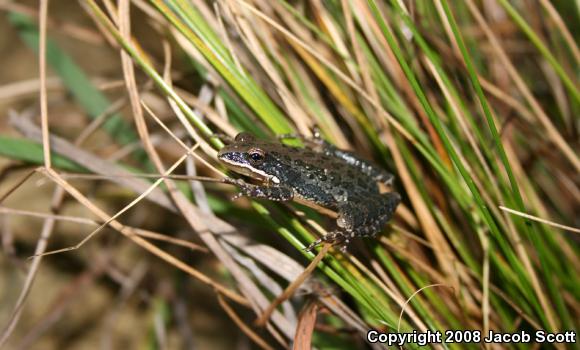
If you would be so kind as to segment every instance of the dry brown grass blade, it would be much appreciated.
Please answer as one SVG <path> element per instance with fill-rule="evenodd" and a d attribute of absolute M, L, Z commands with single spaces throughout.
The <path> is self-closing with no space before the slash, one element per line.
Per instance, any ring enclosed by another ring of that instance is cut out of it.
<path fill-rule="evenodd" d="M 440 137 L 433 126 L 419 100 L 413 91 L 410 82 L 406 79 L 403 71 L 396 59 L 394 53 L 381 34 L 377 21 L 373 20 L 367 24 L 372 28 L 376 39 L 380 42 L 390 61 L 387 65 L 392 66 L 393 76 L 398 77 L 399 87 L 413 108 L 414 112 L 418 115 L 420 121 L 424 125 L 429 136 L 437 153 L 448 168 L 452 167 L 450 159 Z M 372 19 L 373 17 L 366 2 L 359 0 L 357 6 L 358 13 L 365 13 L 364 18 Z M 371 94 L 375 100 L 379 100 L 377 94 Z M 359 64 L 362 68 L 364 64 Z M 389 22 L 385 23 L 389 26 Z"/>
<path fill-rule="evenodd" d="M 24 175 L 26 176 L 21 177 L 17 182 L 4 193 L 0 196 L 0 204 L 1 204 L 12 194 L 30 178 L 35 174 L 38 172 L 35 170 L 31 170 Z"/>
<path fill-rule="evenodd" d="M 64 179 L 68 179 L 101 180 L 111 180 L 115 178 L 138 178 L 161 179 L 167 179 L 187 181 L 201 181 L 206 182 L 225 183 L 223 179 L 219 179 L 208 177 L 203 176 L 187 175 L 182 175 L 176 174 L 166 175 L 150 173 L 141 173 L 119 174 L 114 174 L 102 175 L 96 174 L 74 173 L 64 172 L 60 174 Z"/>
<path fill-rule="evenodd" d="M 312 273 L 327 253 L 331 246 L 330 244 L 326 243 L 320 251 L 307 267 L 302 274 L 295 279 L 284 291 L 281 295 L 276 298 L 264 311 L 254 323 L 262 328 L 267 322 L 274 310 L 284 301 L 290 298 L 294 293 L 304 282 Z"/>
<path fill-rule="evenodd" d="M 512 209 L 508 208 L 504 206 L 499 206 L 500 209 L 509 213 L 529 219 L 554 227 L 567 231 L 576 233 L 580 233 L 580 228 L 578 228 L 557 223 L 556 222 L 544 219 L 525 213 Z"/>
<path fill-rule="evenodd" d="M 189 249 L 193 251 L 200 251 L 205 253 L 209 252 L 207 248 L 199 245 L 192 242 L 177 238 L 151 231 L 137 228 L 132 228 L 138 236 L 148 238 L 154 240 L 166 242 L 175 245 L 184 247 Z"/>
<path fill-rule="evenodd" d="M 116 113 L 120 111 L 126 105 L 127 101 L 126 97 L 123 96 L 114 102 L 102 113 L 92 120 L 90 124 L 86 127 L 76 139 L 75 141 L 75 145 L 79 145 L 85 142 L 84 141 L 107 121 L 109 117 L 111 117 Z"/>
<path fill-rule="evenodd" d="M 406 301 L 401 309 L 398 321 L 397 328 L 396 326 L 397 331 L 400 331 L 401 322 L 407 306 L 413 298 L 424 290 L 430 288 L 442 286 L 443 287 L 447 287 L 453 289 L 453 287 L 447 285 L 441 284 L 430 284 L 432 285 L 425 286 L 419 289 L 412 294 Z"/>
<path fill-rule="evenodd" d="M 224 249 L 212 232 L 220 233 L 220 228 L 228 227 L 224 233 L 231 233 L 236 231 L 225 223 L 210 225 L 214 215 L 204 214 L 189 201 L 176 187 L 173 181 L 166 179 L 164 181 L 172 198 L 178 209 L 191 227 L 196 231 L 200 233 L 200 237 L 208 247 L 221 261 L 236 280 L 242 292 L 256 309 L 261 305 L 267 304 L 267 299 L 256 285 L 241 269 L 231 256 Z M 133 67 L 129 59 L 122 55 L 124 72 L 134 116 L 139 135 L 150 158 L 159 172 L 163 173 L 165 169 L 157 152 L 151 142 L 141 108 L 134 80 Z M 128 3 L 121 3 L 120 16 L 121 33 L 129 38 L 128 15 Z M 289 338 L 293 333 L 294 326 L 285 319 L 278 313 L 275 317 L 275 323 Z M 178 110 L 174 108 L 175 112 L 179 114 Z M 180 141 L 180 145 L 185 146 Z"/>
<path fill-rule="evenodd" d="M 388 288 L 379 278 L 376 273 L 372 273 L 361 261 L 353 257 L 349 257 L 349 259 L 360 271 L 370 277 L 385 293 L 387 295 L 396 303 L 402 307 L 403 307 L 405 300 L 401 297 L 401 293 L 394 289 Z M 425 332 L 428 329 L 426 324 L 422 320 L 419 316 L 414 310 L 410 309 L 408 312 L 409 318 L 414 322 L 418 329 Z M 355 276 L 360 273 L 356 272 Z M 360 278 L 363 279 L 362 275 Z"/>
<path fill-rule="evenodd" d="M 312 337 L 316 323 L 316 319 L 319 307 L 315 301 L 311 301 L 303 306 L 301 313 L 300 311 L 299 319 L 293 346 L 293 350 L 308 350 L 312 348 Z"/>
<path fill-rule="evenodd" d="M 237 263 L 245 269 L 246 269 L 248 274 L 251 275 L 264 291 L 266 291 L 271 295 L 278 295 L 282 293 L 282 288 L 277 281 L 270 277 L 264 266 L 260 266 L 253 258 L 247 256 L 239 249 L 228 244 L 222 244 L 224 249 L 230 253 Z M 289 302 L 287 302 L 282 304 L 282 310 L 279 311 L 281 315 L 293 325 L 297 324 L 297 316 L 293 305 Z M 275 324 L 268 324 L 266 328 L 269 333 L 281 344 L 285 347 L 287 346 L 287 336 L 283 334 L 277 329 Z"/>
<path fill-rule="evenodd" d="M 552 3 L 548 0 L 539 0 L 540 4 L 544 7 L 550 16 L 551 16 L 559 31 L 559 32 L 567 43 L 570 49 L 577 64 L 580 64 L 580 51 L 578 47 L 577 42 L 572 35 L 564 23 L 561 17 L 557 11 Z"/>
<path fill-rule="evenodd" d="M 434 252 L 437 258 L 437 262 L 442 268 L 446 275 L 453 279 L 453 283 L 457 283 L 457 277 L 451 264 L 451 262 L 454 258 L 452 251 L 444 237 L 444 235 L 424 200 L 422 198 L 418 188 L 407 168 L 406 163 L 402 155 L 392 137 L 387 137 L 387 142 L 392 152 L 393 158 L 397 166 L 399 177 L 405 188 L 415 213 L 415 216 L 427 238 L 430 243 L 435 247 Z"/>
<path fill-rule="evenodd" d="M 124 176 L 111 179 L 115 182 L 124 187 L 132 189 L 135 193 L 142 193 L 150 186 L 150 182 L 132 177 L 131 173 L 126 170 L 122 167 L 111 162 L 100 158 L 75 146 L 69 142 L 57 136 L 51 135 L 49 140 L 54 151 L 72 160 L 83 167 L 97 174 L 119 174 Z M 40 129 L 27 118 L 15 117 L 11 116 L 10 123 L 31 140 L 38 141 L 42 139 Z M 175 211 L 175 207 L 163 192 L 159 189 L 154 189 L 147 199 L 171 211 Z"/>
<path fill-rule="evenodd" d="M 534 111 L 541 124 L 546 128 L 546 132 L 552 140 L 560 149 L 574 167 L 580 170 L 580 161 L 561 136 L 545 114 L 539 103 L 534 97 L 526 84 L 512 63 L 510 59 L 472 1 L 467 1 L 468 8 L 484 32 L 512 80 Z M 541 306 L 552 329 L 558 329 L 553 309 L 544 291 L 527 251 L 520 240 L 512 222 L 508 220 L 507 224 L 510 228 L 509 232 L 512 236 L 512 240 L 515 244 L 516 250 L 529 277 L 533 288 L 539 300 Z M 451 22 L 445 13 L 441 12 L 440 15 L 443 22 Z M 510 163 L 517 162 L 517 159 L 509 159 Z M 450 38 L 454 38 L 453 34 L 449 33 Z"/>
<path fill-rule="evenodd" d="M 80 217 L 36 212 L 10 208 L 0 206 L 0 214 L 19 215 L 47 219 L 53 219 L 59 221 L 64 221 L 77 223 L 81 224 L 98 226 L 100 225 L 97 221 Z M 207 248 L 203 247 L 192 242 L 166 235 L 158 232 L 128 226 L 139 236 L 172 244 L 188 248 L 193 251 L 201 251 L 206 253 L 208 252 Z"/>
<path fill-rule="evenodd" d="M 11 100 L 18 100 L 23 99 L 32 95 L 38 94 L 40 87 L 40 83 L 38 78 L 33 78 L 9 83 L 5 83 L 0 86 L 0 102 L 7 102 Z M 47 90 L 56 90 L 62 88 L 63 85 L 58 77 L 52 77 L 46 79 L 46 86 Z"/>
<path fill-rule="evenodd" d="M 242 331 L 257 345 L 262 349 L 270 350 L 275 348 L 271 346 L 257 334 L 244 322 L 240 318 L 235 312 L 227 303 L 219 293 L 218 298 L 219 303 L 227 314 Z"/>
<path fill-rule="evenodd" d="M 236 247 L 251 257 L 265 266 L 272 266 L 272 260 L 277 262 L 276 267 L 270 269 L 275 273 L 290 283 L 303 273 L 303 268 L 300 264 L 284 254 L 270 246 L 254 242 L 245 237 L 238 235 L 223 235 L 221 238 Z M 349 326 L 357 330 L 364 336 L 368 327 L 364 321 L 351 309 L 346 305 L 336 296 L 330 295 L 320 296 L 320 301 L 331 311 L 340 317 Z"/>
<path fill-rule="evenodd" d="M 19 341 L 18 345 L 13 348 L 16 350 L 21 350 L 33 348 L 32 345 L 56 323 L 64 316 L 65 311 L 71 307 L 83 293 L 89 287 L 103 274 L 106 266 L 106 256 L 100 259 L 96 259 L 95 263 L 86 270 L 77 276 L 69 283 L 64 286 L 56 297 L 52 301 L 48 309 L 41 317 L 39 321 L 35 323 L 34 327 Z"/>
<path fill-rule="evenodd" d="M 472 131 L 464 115 L 459 107 L 459 103 L 443 82 L 441 76 L 435 67 L 432 61 L 427 57 L 423 55 L 423 59 L 447 100 L 457 119 L 462 130 L 485 172 L 489 180 L 494 184 L 491 186 L 496 198 L 500 198 L 499 187 L 497 184 L 489 166 L 482 153 L 476 141 Z"/>
<path fill-rule="evenodd" d="M 247 300 L 243 297 L 220 284 L 169 254 L 147 241 L 140 237 L 129 228 L 116 220 L 112 220 L 109 225 L 127 237 L 132 241 L 146 250 L 179 269 L 187 273 L 203 282 L 239 304 L 248 305 Z M 94 204 L 77 189 L 60 177 L 58 173 L 51 169 L 41 169 L 40 171 L 47 175 L 51 179 L 64 189 L 68 193 L 103 221 L 108 221 L 111 217 Z"/>
<path fill-rule="evenodd" d="M 44 163 L 46 167 L 50 169 L 51 165 L 51 152 L 49 140 L 48 117 L 47 86 L 46 79 L 46 32 L 49 0 L 41 0 L 39 14 L 39 54 L 40 88 L 40 104 L 42 127 L 42 139 Z M 25 282 L 10 315 L 7 323 L 0 336 L 0 348 L 4 345 L 14 330 L 22 314 L 23 307 L 32 287 L 42 260 L 41 257 L 36 257 L 33 261 L 27 273 Z M 53 231 L 55 219 L 46 219 L 42 228 L 41 233 L 36 245 L 35 253 L 43 253 L 46 249 L 48 244 L 48 240 Z M 53 195 L 53 203 L 55 209 L 61 204 L 63 191 L 56 190 Z M 12 191 L 8 191 L 2 198 L 3 201 Z M 26 175 L 24 181 L 30 177 L 30 175 Z"/>
<path fill-rule="evenodd" d="M 337 67 L 309 45 L 286 29 L 274 21 L 266 15 L 248 3 L 242 0 L 235 0 L 247 8 L 263 20 L 270 24 L 275 29 L 280 32 L 289 39 L 289 43 L 304 50 L 309 55 L 314 57 L 335 74 L 340 79 L 352 88 L 362 97 L 381 112 L 381 113 L 396 130 L 413 144 L 417 143 L 413 136 L 408 133 L 403 126 L 384 109 L 379 101 L 374 99 L 359 85 L 346 75 Z M 305 56 L 302 58 L 307 58 L 310 56 Z"/>
<path fill-rule="evenodd" d="M 575 168 L 580 172 L 580 160 L 574 151 L 559 132 L 543 109 L 541 105 L 533 95 L 526 83 L 512 63 L 510 58 L 481 14 L 479 10 L 472 0 L 468 0 L 466 3 L 469 9 L 490 42 L 491 46 L 512 80 L 520 92 L 531 107 L 540 123 L 544 128 L 548 136 Z"/>
<path fill-rule="evenodd" d="M 45 166 L 50 169 L 51 167 L 51 151 L 49 139 L 48 114 L 47 89 L 46 86 L 46 26 L 48 14 L 48 0 L 40 0 L 39 37 L 39 63 L 40 85 L 40 109 L 42 133 L 42 138 L 44 161 Z"/>
<path fill-rule="evenodd" d="M 267 36 L 263 35 L 259 38 L 260 33 L 268 33 L 268 30 L 260 31 L 255 31 L 254 26 L 263 24 L 261 22 L 257 23 L 253 18 L 245 15 L 252 15 L 242 7 L 236 6 L 237 2 L 233 1 L 223 2 L 228 4 L 230 10 L 225 13 L 237 13 L 232 19 L 238 30 L 240 37 L 262 70 L 273 85 L 273 89 L 280 98 L 282 103 L 289 118 L 294 122 L 300 133 L 307 134 L 311 126 L 310 119 L 307 114 L 297 101 L 294 95 L 289 90 L 284 80 L 280 75 L 276 67 L 272 64 L 272 60 L 264 50 L 261 41 L 268 42 L 272 40 Z M 283 63 L 283 60 L 278 61 Z"/>
<path fill-rule="evenodd" d="M 59 215 L 51 213 L 43 213 L 25 210 L 11 208 L 0 206 L 0 214 L 15 215 L 20 215 L 39 218 L 46 219 L 52 218 L 52 219 L 89 225 L 99 225 L 96 221 L 89 219 L 79 217 L 71 216 Z"/>
<path fill-rule="evenodd" d="M 80 242 L 73 246 L 60 249 L 44 253 L 41 255 L 50 255 L 74 250 L 78 249 L 91 239 L 114 220 L 115 220 L 138 203 L 144 198 L 148 196 L 155 188 L 157 188 L 164 179 L 160 178 L 150 185 L 147 189 L 114 215 L 101 224 L 99 227 L 94 230 L 88 235 Z M 163 176 L 170 174 L 179 166 L 185 161 L 188 154 L 184 155 L 169 168 Z M 198 145 L 195 145 L 189 152 L 193 152 Z"/>
<path fill-rule="evenodd" d="M 13 308 L 7 323 L 0 336 L 0 349 L 4 345 L 14 330 L 21 316 L 24 305 L 31 290 L 42 259 L 40 255 L 45 251 L 48 245 L 48 240 L 53 231 L 55 220 L 50 218 L 45 220 L 35 250 L 35 256 L 28 270 L 25 281 L 18 298 Z M 60 191 L 54 191 L 53 200 L 58 200 L 62 197 Z"/>
<path fill-rule="evenodd" d="M 190 148 L 168 128 L 143 101 L 141 104 L 148 113 L 163 130 L 185 150 Z M 190 135 L 193 139 L 200 143 L 202 148 L 206 154 L 218 154 L 215 150 L 208 145 L 206 141 L 202 139 L 192 131 Z M 193 156 L 204 165 L 218 175 L 223 176 L 223 172 L 217 169 L 214 165 L 210 163 L 202 157 L 199 156 L 195 153 L 190 154 Z M 171 106 L 179 117 L 180 121 L 184 122 L 183 121 L 185 117 L 176 107 L 170 100 Z M 190 124 L 185 124 L 190 126 L 187 128 L 191 128 Z"/>
<path fill-rule="evenodd" d="M 178 87 L 174 87 L 175 91 L 181 96 L 183 100 L 200 111 L 211 123 L 215 124 L 217 129 L 229 136 L 235 136 L 238 132 L 232 125 L 228 123 L 226 119 L 221 117 L 217 111 L 204 101 L 198 98 L 198 97 L 191 93 Z"/>

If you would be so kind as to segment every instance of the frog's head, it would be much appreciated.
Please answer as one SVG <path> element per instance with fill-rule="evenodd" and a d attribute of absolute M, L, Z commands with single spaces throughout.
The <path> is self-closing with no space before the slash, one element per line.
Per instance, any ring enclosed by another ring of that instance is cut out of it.
<path fill-rule="evenodd" d="M 271 149 L 271 143 L 257 139 L 252 135 L 246 132 L 242 132 L 235 137 L 234 142 L 223 147 L 218 154 L 218 159 L 224 163 L 228 168 L 240 174 L 245 175 L 263 181 L 270 181 L 274 183 L 280 183 L 279 178 L 272 172 L 275 167 L 271 167 L 272 160 L 268 153 Z"/>

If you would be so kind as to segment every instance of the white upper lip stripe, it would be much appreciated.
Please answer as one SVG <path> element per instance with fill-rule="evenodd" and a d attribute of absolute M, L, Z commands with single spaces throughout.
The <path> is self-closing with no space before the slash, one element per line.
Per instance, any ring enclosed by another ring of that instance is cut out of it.
<path fill-rule="evenodd" d="M 248 169 L 252 172 L 256 173 L 262 176 L 267 179 L 268 179 L 277 184 L 281 183 L 280 182 L 280 181 L 276 176 L 270 175 L 261 170 L 254 168 L 253 168 L 246 164 L 237 163 L 230 160 L 226 158 L 219 158 L 223 161 L 229 164 L 231 164 L 235 166 L 244 168 Z"/>

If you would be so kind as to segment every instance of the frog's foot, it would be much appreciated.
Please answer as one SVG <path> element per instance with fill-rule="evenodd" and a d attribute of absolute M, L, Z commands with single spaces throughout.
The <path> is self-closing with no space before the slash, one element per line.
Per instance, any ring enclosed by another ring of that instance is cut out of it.
<path fill-rule="evenodd" d="M 330 243 L 334 245 L 338 245 L 341 252 L 346 254 L 346 249 L 350 241 L 348 236 L 342 231 L 333 231 L 318 239 L 311 243 L 305 250 L 310 252 L 317 246 L 323 243 Z"/>

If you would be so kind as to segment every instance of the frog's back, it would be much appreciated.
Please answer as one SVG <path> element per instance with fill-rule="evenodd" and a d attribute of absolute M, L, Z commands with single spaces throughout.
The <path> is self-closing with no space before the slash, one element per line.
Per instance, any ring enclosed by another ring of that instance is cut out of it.
<path fill-rule="evenodd" d="M 291 186 L 302 199 L 313 201 L 322 205 L 336 207 L 336 203 L 347 201 L 351 198 L 367 195 L 375 195 L 379 193 L 378 186 L 375 180 L 360 171 L 355 167 L 337 158 L 305 148 L 297 148 L 284 145 L 276 148 L 269 153 L 277 160 L 279 168 L 285 168 L 279 174 L 280 181 Z"/>

